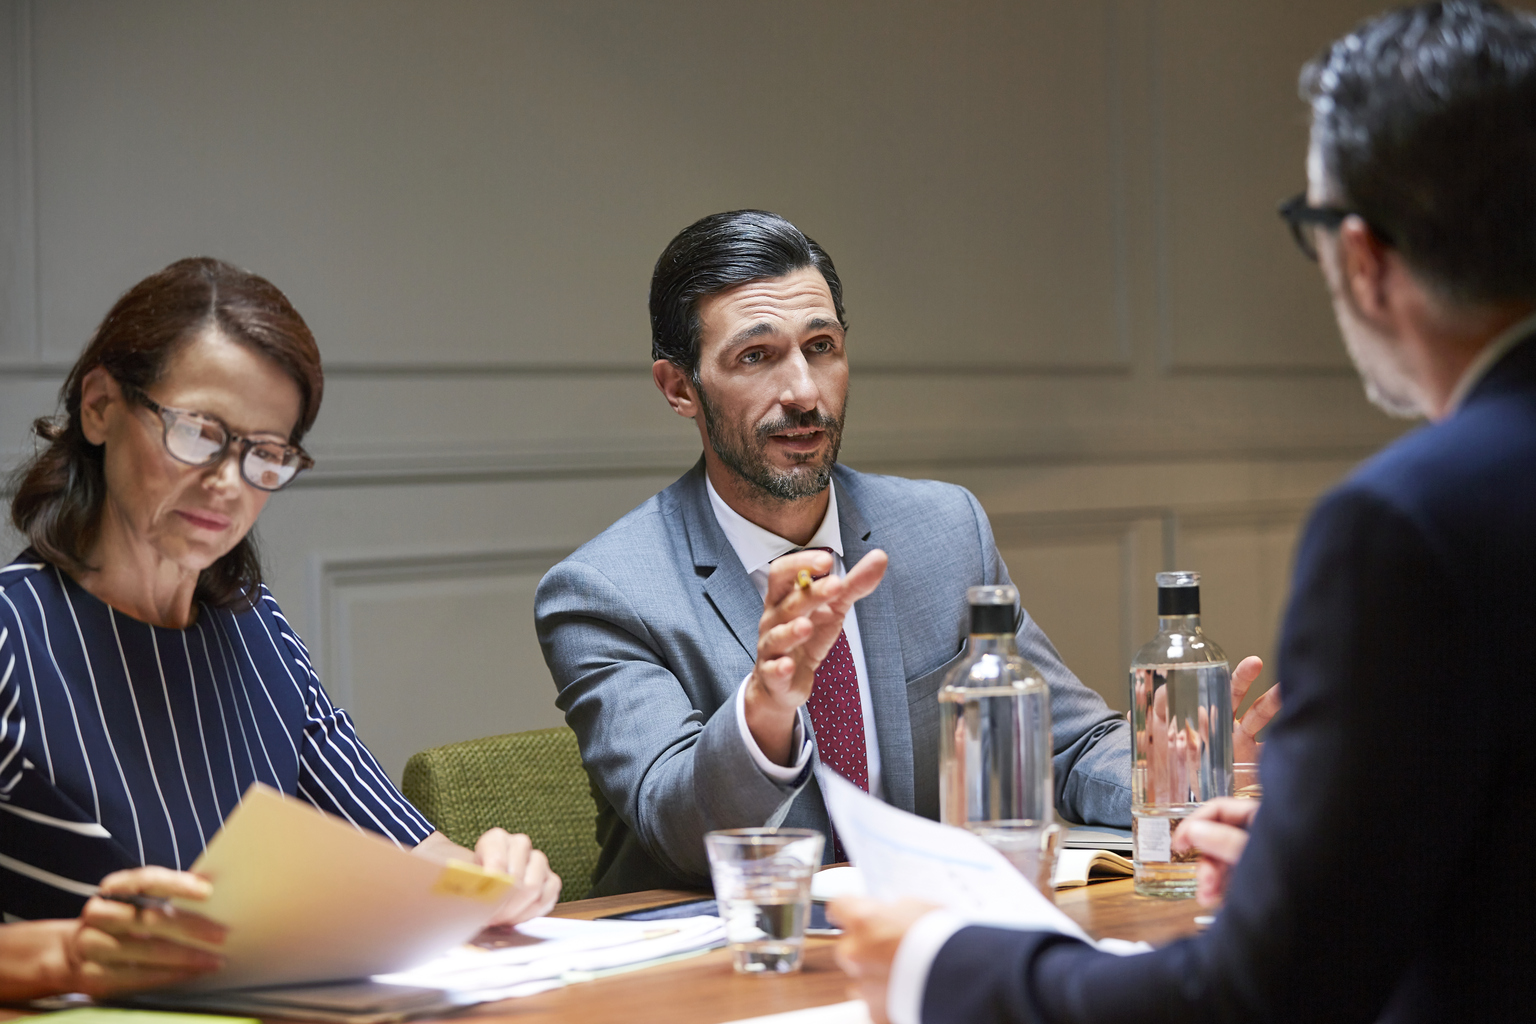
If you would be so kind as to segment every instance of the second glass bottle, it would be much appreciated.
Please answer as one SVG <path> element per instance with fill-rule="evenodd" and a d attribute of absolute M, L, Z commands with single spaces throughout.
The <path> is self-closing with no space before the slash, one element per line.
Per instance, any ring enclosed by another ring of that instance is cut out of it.
<path fill-rule="evenodd" d="M 1054 796 L 1049 688 L 1037 668 L 1018 653 L 1016 635 L 1018 593 L 1012 585 L 969 588 L 971 622 L 968 655 L 947 677 L 938 695 L 940 715 L 940 821 L 969 829 L 1005 855 L 1034 885 L 1049 897 L 1059 829 L 1054 823 Z"/>
<path fill-rule="evenodd" d="M 1179 898 L 1195 895 L 1196 854 L 1175 854 L 1171 848 L 1171 835 L 1183 818 L 1207 799 L 1229 795 L 1232 770 L 1232 708 L 1228 661 L 1222 650 L 1203 633 L 1200 624 L 1199 574 L 1194 572 L 1157 573 L 1159 632 L 1138 651 L 1130 667 L 1132 746 L 1132 801 L 1135 892 L 1143 895 Z"/>

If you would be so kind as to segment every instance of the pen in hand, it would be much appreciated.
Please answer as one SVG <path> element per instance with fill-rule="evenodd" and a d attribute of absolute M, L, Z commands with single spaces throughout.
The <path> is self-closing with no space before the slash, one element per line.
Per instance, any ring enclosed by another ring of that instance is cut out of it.
<path fill-rule="evenodd" d="M 149 909 L 158 911 L 167 917 L 175 917 L 176 909 L 168 898 L 137 894 L 115 894 L 97 893 L 100 898 L 133 906 L 139 911 Z"/>

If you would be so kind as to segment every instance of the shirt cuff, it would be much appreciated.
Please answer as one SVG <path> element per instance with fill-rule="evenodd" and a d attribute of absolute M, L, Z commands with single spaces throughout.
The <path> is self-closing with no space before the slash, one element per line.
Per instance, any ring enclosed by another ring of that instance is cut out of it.
<path fill-rule="evenodd" d="M 761 771 L 771 779 L 781 784 L 790 785 L 802 781 L 807 772 L 812 746 L 807 740 L 800 715 L 796 715 L 791 743 L 792 749 L 798 748 L 799 752 L 795 763 L 789 766 L 778 765 L 765 756 L 748 728 L 745 712 L 745 691 L 750 674 L 738 688 L 735 700 L 736 719 L 741 737 L 753 761 Z"/>
<path fill-rule="evenodd" d="M 935 910 L 918 919 L 906 933 L 899 946 L 890 971 L 887 994 L 887 1016 L 892 1024 L 920 1024 L 923 997 L 931 967 L 942 948 L 954 934 L 969 924 L 962 917 L 948 910 Z"/>

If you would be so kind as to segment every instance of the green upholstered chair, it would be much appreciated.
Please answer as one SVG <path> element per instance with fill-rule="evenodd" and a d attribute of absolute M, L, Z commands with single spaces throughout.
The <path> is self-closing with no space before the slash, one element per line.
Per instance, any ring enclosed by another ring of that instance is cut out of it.
<path fill-rule="evenodd" d="M 436 828 L 458 844 L 471 848 L 481 833 L 494 826 L 529 835 L 535 847 L 543 851 L 564 883 L 561 901 L 584 898 L 590 888 L 600 849 L 595 838 L 596 807 L 573 730 L 559 727 L 482 738 L 424 750 L 410 757 L 401 782 L 404 794 Z"/>

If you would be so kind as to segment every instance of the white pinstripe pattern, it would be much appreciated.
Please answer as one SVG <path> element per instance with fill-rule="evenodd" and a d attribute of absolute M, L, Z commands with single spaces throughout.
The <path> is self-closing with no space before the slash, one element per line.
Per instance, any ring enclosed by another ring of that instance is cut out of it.
<path fill-rule="evenodd" d="M 194 719 L 198 724 L 198 733 L 204 756 L 206 775 L 210 798 L 216 807 L 217 793 L 213 777 L 212 758 L 209 750 L 206 732 L 202 726 L 201 702 L 198 696 L 197 681 L 191 658 L 190 646 L 187 640 L 187 631 L 183 630 L 181 634 L 182 644 L 188 671 L 188 690 L 193 702 Z M 203 831 L 205 843 L 211 837 Z M 199 819 L 200 833 L 203 828 Z"/>
<path fill-rule="evenodd" d="M 103 734 L 130 807 L 140 861 L 144 861 L 142 831 L 139 827 L 137 809 L 113 741 L 102 705 L 88 646 L 79 624 L 78 617 L 67 588 L 62 587 L 62 574 L 55 568 L 63 593 L 66 606 L 69 610 L 80 645 L 81 654 L 88 674 L 96 706 L 99 721 L 103 723 Z M 93 799 L 96 803 L 98 821 L 100 817 L 100 800 L 99 791 L 93 782 Z M 46 631 L 46 616 L 43 615 L 45 638 L 52 658 L 52 646 Z M 63 676 L 55 656 L 54 661 L 55 671 L 62 680 Z M 41 599 L 32 588 L 39 603 L 39 612 L 43 613 Z M 86 746 L 82 737 L 81 746 L 84 751 Z M 91 764 L 88 756 L 85 764 Z"/>
<path fill-rule="evenodd" d="M 0 810 L 38 823 L 95 838 L 110 838 L 110 834 L 100 824 L 75 822 L 60 819 L 6 803 L 0 801 Z"/>
<path fill-rule="evenodd" d="M 234 667 L 234 678 L 239 680 L 240 688 L 240 695 L 244 697 L 251 725 L 267 765 L 269 776 L 264 781 L 274 785 L 280 776 L 270 756 L 250 693 L 250 688 L 238 659 L 233 657 L 226 628 L 221 617 L 215 617 L 215 625 L 223 642 L 220 646 L 223 654 L 229 646 L 229 652 L 225 655 L 226 665 L 232 663 Z M 232 699 L 238 717 L 239 704 Z M 270 696 L 262 685 L 263 692 L 270 701 Z"/>
<path fill-rule="evenodd" d="M 331 705 L 318 685 L 301 686 L 287 665 L 287 660 L 270 627 L 258 616 L 274 652 L 289 678 L 301 700 L 311 697 L 324 713 L 318 718 L 311 714 L 306 731 L 307 736 L 316 725 L 325 729 L 328 743 L 351 769 L 353 776 L 399 825 L 409 828 L 396 811 L 405 811 L 419 822 L 420 818 L 389 781 L 369 751 L 346 733 L 338 734 L 351 751 L 350 755 L 340 750 L 334 742 L 335 733 L 324 724 L 339 714 Z M 276 603 L 263 585 L 263 600 L 275 607 Z M 358 772 L 359 765 L 372 778 L 371 782 L 362 778 Z M 293 639 L 288 632 L 278 629 L 277 633 L 285 639 Z M 314 672 L 306 665 L 307 673 L 312 677 Z"/>
<path fill-rule="evenodd" d="M 164 814 L 172 845 L 172 854 L 176 867 L 185 866 L 181 858 L 179 844 L 177 840 L 175 824 L 166 801 L 154 763 L 153 754 L 144 727 L 144 721 L 133 682 L 133 675 L 123 648 L 117 622 L 119 612 L 109 607 L 108 617 L 123 670 L 126 690 L 134 710 L 135 720 L 144 750 L 144 760 L 157 798 Z M 143 858 L 143 842 L 140 838 L 140 853 Z"/>
<path fill-rule="evenodd" d="M 303 645 L 264 586 L 254 610 L 234 612 L 201 606 L 195 626 L 181 632 L 147 626 L 109 608 L 60 573 L 27 568 L 20 580 L 29 589 L 37 614 L 27 618 L 0 586 L 0 808 L 30 836 L 58 836 L 57 843 L 107 843 L 101 850 L 123 850 L 112 838 L 133 832 L 137 861 L 187 867 L 253 779 L 267 782 L 409 848 L 433 829 L 400 794 L 356 735 L 345 711 L 330 704 Z M 86 880 L 63 877 L 58 864 L 98 862 L 57 858 L 48 848 L 19 850 L 5 836 L 11 827 L 0 826 L 0 912 L 14 916 L 14 884 L 77 899 L 91 889 Z M 21 800 L 39 799 L 37 786 L 58 788 L 60 808 L 80 807 L 96 821 L 69 820 L 47 810 L 6 801 L 3 783 L 23 779 L 29 770 L 36 774 Z M 75 634 L 70 648 L 55 648 L 48 619 L 67 612 Z M 75 742 L 59 745 L 58 725 L 66 716 L 72 724 Z M 80 678 L 66 680 L 60 658 L 72 665 L 78 643 Z M 179 639 L 183 657 L 167 659 L 160 643 Z M 168 773 L 166 746 L 173 746 L 181 788 Z M 153 654 L 139 646 L 137 629 L 146 629 Z M 174 677 L 185 660 L 187 689 Z M 118 708 L 118 720 L 106 721 L 107 708 Z M 123 729 L 137 730 L 137 741 L 126 741 Z M 205 774 L 206 784 L 192 785 L 192 774 Z M 157 676 L 162 703 L 151 698 Z M 115 657 L 122 673 L 104 668 Z M 194 629 L 202 651 L 190 649 Z M 113 765 L 101 776 L 96 761 Z M 48 760 L 46 774 L 33 763 Z M 132 742 L 143 746 L 141 763 Z"/>
<path fill-rule="evenodd" d="M 15 691 L 4 711 L 0 711 L 0 755 L 0 785 L 3 785 L 5 772 L 18 755 L 25 740 L 26 721 L 15 714 L 21 695 L 21 688 L 18 681 Z M 14 655 L 10 655 L 4 673 L 0 675 L 0 700 L 4 700 L 4 694 L 14 671 L 16 660 Z M 0 629 L 0 656 L 3 656 L 5 642 L 8 636 L 8 630 Z M 13 720 L 16 726 L 16 735 L 12 739 L 10 735 Z"/>
<path fill-rule="evenodd" d="M 239 731 L 241 743 L 245 750 L 252 777 L 257 776 L 254 758 L 244 731 L 238 719 L 238 709 L 231 694 L 231 712 L 235 717 L 235 724 Z M 199 618 L 197 628 L 211 678 L 216 675 L 208 648 L 207 636 L 203 627 L 203 621 L 208 615 Z M 225 716 L 222 695 L 216 687 L 215 694 L 219 705 L 221 721 L 225 729 L 227 739 L 230 735 L 228 720 Z M 231 778 L 238 779 L 238 771 L 234 763 L 233 742 L 229 743 Z M 225 660 L 227 678 L 227 659 L 224 659 L 221 647 L 221 660 Z"/>
<path fill-rule="evenodd" d="M 202 825 L 201 818 L 197 811 L 196 803 L 186 768 L 180 736 L 165 674 L 160 652 L 158 635 L 151 629 L 149 638 L 151 647 L 154 652 L 156 668 L 160 679 L 162 695 L 167 709 L 167 721 L 172 735 L 178 767 L 181 773 L 189 807 L 192 813 L 199 837 L 206 843 L 208 836 Z"/>
<path fill-rule="evenodd" d="M 34 706 L 37 704 L 36 674 L 33 670 L 29 643 L 24 632 L 19 631 L 18 638 L 21 644 L 28 677 L 32 682 Z M 38 731 L 44 754 L 44 761 L 51 782 L 54 778 L 54 774 L 50 748 L 45 724 L 40 722 Z M 19 622 L 20 618 L 19 611 L 9 597 L 5 596 L 4 589 L 0 587 L 0 596 Z M 76 726 L 78 734 L 78 722 Z"/>
<path fill-rule="evenodd" d="M 88 898 L 96 893 L 97 886 L 72 880 L 7 856 L 0 854 L 0 866 L 58 889 Z"/>

